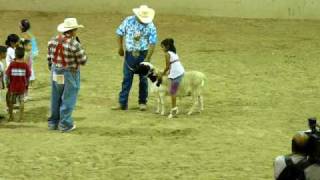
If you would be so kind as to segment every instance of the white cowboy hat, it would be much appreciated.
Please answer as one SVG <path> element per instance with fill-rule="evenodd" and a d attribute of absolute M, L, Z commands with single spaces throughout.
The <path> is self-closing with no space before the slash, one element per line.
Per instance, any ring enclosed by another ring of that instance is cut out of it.
<path fill-rule="evenodd" d="M 152 22 L 154 18 L 155 14 L 155 10 L 151 8 L 150 8 L 146 5 L 142 5 L 138 8 L 135 8 L 133 9 L 133 13 L 138 17 L 141 22 L 147 24 Z"/>
<path fill-rule="evenodd" d="M 79 25 L 76 18 L 66 18 L 63 23 L 59 24 L 57 28 L 58 32 L 67 32 L 67 31 L 79 28 L 83 28 L 84 27 L 83 25 Z"/>

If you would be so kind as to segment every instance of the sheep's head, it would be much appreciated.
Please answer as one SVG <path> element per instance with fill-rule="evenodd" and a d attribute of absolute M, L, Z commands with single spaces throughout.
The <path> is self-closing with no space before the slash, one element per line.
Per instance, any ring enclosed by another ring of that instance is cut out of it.
<path fill-rule="evenodd" d="M 156 69 L 155 68 L 151 63 L 147 62 L 142 62 L 142 64 L 141 62 L 137 68 L 136 67 L 135 73 L 145 76 L 147 76 L 151 81 L 153 83 L 157 82 L 157 86 L 159 86 L 161 83 L 161 77 L 160 79 Z"/>
<path fill-rule="evenodd" d="M 148 62 L 143 62 L 141 63 L 136 67 L 135 72 L 137 74 L 143 75 L 144 76 L 148 76 L 150 73 L 154 68 L 152 64 Z"/>

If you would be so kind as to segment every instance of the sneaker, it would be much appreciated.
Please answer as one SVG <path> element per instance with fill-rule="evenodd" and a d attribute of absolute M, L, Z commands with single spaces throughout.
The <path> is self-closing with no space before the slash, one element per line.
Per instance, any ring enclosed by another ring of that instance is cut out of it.
<path fill-rule="evenodd" d="M 52 124 L 48 124 L 48 130 L 58 130 L 58 125 Z"/>
<path fill-rule="evenodd" d="M 29 96 L 25 96 L 23 100 L 25 102 L 32 100 L 33 99 Z"/>
<path fill-rule="evenodd" d="M 175 108 L 172 108 L 169 115 L 168 116 L 169 119 L 174 118 L 176 118 L 178 113 L 179 112 L 178 107 L 173 107 Z"/>
<path fill-rule="evenodd" d="M 127 110 L 128 109 L 127 106 L 118 105 L 118 106 L 111 107 L 111 110 Z"/>
<path fill-rule="evenodd" d="M 145 104 L 139 104 L 139 110 L 142 111 L 146 111 L 147 109 L 147 105 Z"/>
<path fill-rule="evenodd" d="M 61 132 L 65 133 L 70 132 L 76 129 L 76 125 L 74 125 L 72 126 L 67 128 L 61 129 Z"/>

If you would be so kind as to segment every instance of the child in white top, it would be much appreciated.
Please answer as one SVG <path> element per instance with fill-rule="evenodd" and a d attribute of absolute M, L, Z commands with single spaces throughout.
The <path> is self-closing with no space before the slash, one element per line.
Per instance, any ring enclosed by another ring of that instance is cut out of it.
<path fill-rule="evenodd" d="M 15 58 L 15 49 L 19 44 L 20 39 L 18 35 L 14 34 L 10 34 L 7 38 L 6 42 L 7 48 L 6 62 L 6 66 L 7 68 L 10 64 Z"/>
<path fill-rule="evenodd" d="M 176 105 L 176 97 L 177 91 L 182 80 L 185 71 L 179 59 L 179 57 L 176 53 L 176 49 L 174 44 L 174 40 L 170 38 L 167 38 L 161 42 L 161 46 L 163 51 L 165 52 L 165 56 L 166 66 L 162 74 L 162 76 L 166 75 L 169 70 L 169 72 L 168 77 L 170 81 L 170 87 L 169 92 L 171 96 L 172 104 L 172 108 L 169 117 L 170 119 L 172 115 L 176 115 L 178 111 L 178 107 Z"/>

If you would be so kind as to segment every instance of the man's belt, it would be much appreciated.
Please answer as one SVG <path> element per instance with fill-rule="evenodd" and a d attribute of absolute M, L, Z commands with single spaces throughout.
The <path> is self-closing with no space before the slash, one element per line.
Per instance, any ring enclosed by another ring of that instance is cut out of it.
<path fill-rule="evenodd" d="M 138 57 L 143 53 L 149 50 L 135 50 L 133 51 L 126 51 L 126 52 L 131 54 L 133 57 L 137 58 Z"/>
<path fill-rule="evenodd" d="M 72 71 L 77 71 L 79 68 L 79 66 L 75 67 L 70 67 L 72 66 L 68 67 L 67 67 L 59 63 L 53 63 L 54 66 L 58 68 L 70 69 Z"/>
<path fill-rule="evenodd" d="M 65 67 L 61 64 L 57 63 L 53 63 L 54 66 L 58 68 L 62 68 Z"/>

